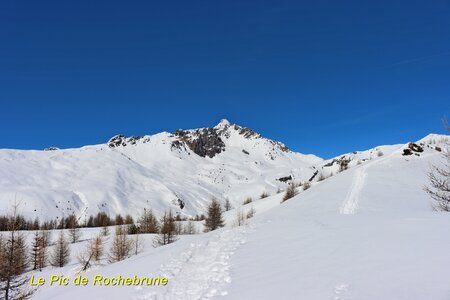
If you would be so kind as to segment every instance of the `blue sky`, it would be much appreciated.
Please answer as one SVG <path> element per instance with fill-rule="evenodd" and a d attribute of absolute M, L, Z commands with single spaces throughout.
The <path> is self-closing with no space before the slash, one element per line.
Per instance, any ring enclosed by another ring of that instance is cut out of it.
<path fill-rule="evenodd" d="M 326 158 L 346 152 L 365 149 L 382 144 L 400 143 L 418 139 L 431 132 L 444 133 L 441 120 L 446 115 L 450 117 L 450 1 L 444 1 L 131 1 L 17 1 L 0 2 L 0 148 L 42 149 L 48 146 L 69 147 L 103 143 L 115 134 L 138 135 L 215 125 L 222 118 L 251 128 L 266 136 L 286 143 L 291 149 L 305 153 L 313 153 Z"/>

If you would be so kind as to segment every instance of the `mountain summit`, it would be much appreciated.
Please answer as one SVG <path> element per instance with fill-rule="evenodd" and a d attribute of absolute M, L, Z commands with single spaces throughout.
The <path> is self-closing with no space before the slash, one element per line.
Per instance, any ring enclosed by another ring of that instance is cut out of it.
<path fill-rule="evenodd" d="M 73 213 L 83 217 L 103 211 L 113 215 L 117 213 L 137 215 L 145 208 L 150 208 L 159 213 L 169 208 L 182 215 L 193 215 L 204 212 L 206 205 L 213 196 L 219 199 L 229 198 L 234 205 L 242 203 L 246 197 L 257 197 L 263 192 L 274 193 L 279 189 L 284 189 L 287 183 L 277 179 L 289 176 L 299 181 L 307 179 L 315 172 L 314 166 L 324 161 L 319 157 L 292 152 L 282 143 L 265 138 L 251 129 L 237 125 L 223 119 L 214 127 L 185 130 L 179 129 L 172 133 L 164 132 L 152 135 L 126 137 L 122 135 L 116 135 L 105 144 L 89 146 L 73 149 L 53 149 L 45 151 L 0 150 L 0 198 L 5 199 L 14 199 L 15 193 L 25 203 L 24 212 L 28 217 L 38 217 L 42 219 L 60 217 Z M 8 201 L 3 201 L 2 206 L 7 212 Z"/>

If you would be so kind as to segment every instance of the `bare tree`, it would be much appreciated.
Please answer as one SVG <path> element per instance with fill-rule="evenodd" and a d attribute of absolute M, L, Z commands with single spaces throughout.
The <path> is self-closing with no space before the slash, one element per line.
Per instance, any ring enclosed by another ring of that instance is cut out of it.
<path fill-rule="evenodd" d="M 90 250 L 92 253 L 93 259 L 97 262 L 99 262 L 104 253 L 103 246 L 103 240 L 101 235 L 97 235 L 94 239 L 91 240 L 90 245 Z"/>
<path fill-rule="evenodd" d="M 91 240 L 87 246 L 87 249 L 83 252 L 78 255 L 78 260 L 82 267 L 82 271 L 84 271 L 88 269 L 92 265 L 92 261 L 99 262 L 101 258 L 103 255 L 103 243 L 101 235 L 97 235 L 96 237 Z"/>
<path fill-rule="evenodd" d="M 205 232 L 212 231 L 224 226 L 224 221 L 222 217 L 222 210 L 220 205 L 216 198 L 213 197 L 210 204 L 209 203 L 207 214 L 205 221 Z"/>
<path fill-rule="evenodd" d="M 175 221 L 174 219 L 171 211 L 169 211 L 164 214 L 160 221 L 161 225 L 160 232 L 158 236 L 154 239 L 154 246 L 161 246 L 169 244 L 175 242 L 178 238 L 176 234 L 176 230 Z"/>
<path fill-rule="evenodd" d="M 133 250 L 135 256 L 143 250 L 143 244 L 139 233 L 138 233 L 134 235 L 133 244 Z"/>
<path fill-rule="evenodd" d="M 32 295 L 32 291 L 27 291 L 25 287 L 27 280 L 23 274 L 26 270 L 27 266 L 26 248 L 25 239 L 22 233 L 18 231 L 18 226 L 21 224 L 18 221 L 18 206 L 21 204 L 16 201 L 13 205 L 12 215 L 9 219 L 7 226 L 9 231 L 6 238 L 2 238 L 0 244 L 0 292 L 2 292 L 5 300 L 18 298 L 25 299 Z"/>
<path fill-rule="evenodd" d="M 52 237 L 52 232 L 49 230 L 41 230 L 40 234 L 41 234 L 43 241 L 44 246 L 46 247 L 50 246 Z"/>
<path fill-rule="evenodd" d="M 228 211 L 232 209 L 232 206 L 230 201 L 229 198 L 226 198 L 225 200 L 224 207 L 225 211 Z"/>
<path fill-rule="evenodd" d="M 246 216 L 243 212 L 242 209 L 238 209 L 236 213 L 236 219 L 235 223 L 238 227 L 239 226 L 245 225 L 246 220 Z"/>
<path fill-rule="evenodd" d="M 106 225 L 102 227 L 102 231 L 101 232 L 102 236 L 106 236 L 105 237 L 109 235 L 110 231 L 108 225 L 107 227 Z"/>
<path fill-rule="evenodd" d="M 59 267 L 63 267 L 68 264 L 70 256 L 70 248 L 68 243 L 65 237 L 64 231 L 62 230 L 61 230 L 57 241 L 50 258 L 50 263 L 52 266 Z"/>
<path fill-rule="evenodd" d="M 47 247 L 44 240 L 44 236 L 43 231 L 39 232 L 36 231 L 33 238 L 31 253 L 31 262 L 33 266 L 33 270 L 37 270 L 42 271 L 42 268 L 44 268 L 46 264 L 47 256 Z"/>
<path fill-rule="evenodd" d="M 132 249 L 132 242 L 128 236 L 127 236 L 125 227 L 123 226 L 117 226 L 116 229 L 115 234 L 108 258 L 109 262 L 115 262 L 123 260 L 129 256 Z"/>
<path fill-rule="evenodd" d="M 157 218 L 156 218 L 151 209 L 149 210 L 148 210 L 144 208 L 144 212 L 139 221 L 140 225 L 140 232 L 143 233 L 158 233 L 159 226 Z"/>
<path fill-rule="evenodd" d="M 184 234 L 193 235 L 191 234 L 196 234 L 197 232 L 197 230 L 195 224 L 194 225 L 193 221 L 189 220 L 185 225 L 184 232 Z"/>
<path fill-rule="evenodd" d="M 450 146 L 448 141 L 447 144 L 447 148 L 442 150 L 442 154 L 443 160 L 440 166 L 431 165 L 431 170 L 428 174 L 430 185 L 425 187 L 424 189 L 430 196 L 433 200 L 433 208 L 437 210 L 450 212 Z M 447 129 L 447 131 L 450 131 L 447 120 L 444 120 L 444 125 Z"/>

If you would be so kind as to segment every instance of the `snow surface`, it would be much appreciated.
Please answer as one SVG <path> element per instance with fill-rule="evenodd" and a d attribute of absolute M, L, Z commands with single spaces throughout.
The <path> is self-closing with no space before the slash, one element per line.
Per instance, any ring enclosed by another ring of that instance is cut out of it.
<path fill-rule="evenodd" d="M 258 199 L 244 206 L 237 205 L 225 214 L 227 227 L 208 233 L 182 237 L 175 243 L 157 248 L 150 247 L 152 235 L 145 235 L 146 243 L 143 253 L 118 263 L 98 265 L 84 275 L 91 277 L 95 274 L 106 276 L 168 276 L 169 284 L 165 287 L 76 287 L 71 285 L 64 287 L 42 286 L 32 299 L 324 299 L 342 300 L 387 299 L 450 299 L 450 257 L 448 253 L 450 242 L 446 229 L 450 226 L 449 213 L 433 211 L 427 194 L 423 191 L 430 165 L 440 163 L 440 154 L 434 147 L 441 144 L 430 139 L 421 155 L 403 156 L 402 151 L 406 145 L 382 148 L 386 154 L 352 165 L 349 169 L 319 182 L 314 182 L 311 188 L 280 204 L 283 194 L 274 194 L 268 198 Z M 253 207 L 257 213 L 245 226 L 232 227 L 238 209 L 246 211 Z M 74 263 L 62 269 L 46 268 L 41 274 L 46 277 L 55 272 L 74 277 L 79 267 Z M 82 242 L 72 246 L 75 252 L 87 242 Z M 94 234 L 94 229 L 86 229 L 85 236 Z"/>

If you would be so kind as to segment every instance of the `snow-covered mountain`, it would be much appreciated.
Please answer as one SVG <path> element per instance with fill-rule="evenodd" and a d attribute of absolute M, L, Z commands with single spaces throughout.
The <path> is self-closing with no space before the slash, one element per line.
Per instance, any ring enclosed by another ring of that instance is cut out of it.
<path fill-rule="evenodd" d="M 233 205 L 241 204 L 246 197 L 258 198 L 263 191 L 272 194 L 285 187 L 287 183 L 278 179 L 291 176 L 296 181 L 307 180 L 315 171 L 314 166 L 320 164 L 323 160 L 317 156 L 300 154 L 291 151 L 283 144 L 263 137 L 250 129 L 231 124 L 226 120 L 222 120 L 216 127 L 190 130 L 178 130 L 173 133 L 163 132 L 158 134 L 139 137 L 127 137 L 117 135 L 104 144 L 72 149 L 49 148 L 45 151 L 0 150 L 0 211 L 7 212 L 9 203 L 16 197 L 22 200 L 21 212 L 28 217 L 44 219 L 59 217 L 73 213 L 83 217 L 101 211 L 114 215 L 118 213 L 136 216 L 145 208 L 153 208 L 158 214 L 169 208 L 187 216 L 205 212 L 205 206 L 213 196 L 219 199 L 229 198 Z"/>
<path fill-rule="evenodd" d="M 157 248 L 151 246 L 152 235 L 144 235 L 145 247 L 142 253 L 120 262 L 111 264 L 103 262 L 95 266 L 94 271 L 83 273 L 92 282 L 96 273 L 108 278 L 127 277 L 166 276 L 170 283 L 165 287 L 142 286 L 65 286 L 53 286 L 45 285 L 36 292 L 33 299 L 181 299 L 312 299 L 316 300 L 375 299 L 396 300 L 449 299 L 450 291 L 449 278 L 450 257 L 447 250 L 450 246 L 445 229 L 450 227 L 450 219 L 447 212 L 434 211 L 430 204 L 430 198 L 422 189 L 428 183 L 427 174 L 432 164 L 439 165 L 442 159 L 441 154 L 450 136 L 430 135 L 414 143 L 391 146 L 381 146 L 370 150 L 348 153 L 326 161 L 318 161 L 315 166 L 318 171 L 336 168 L 334 175 L 318 182 L 315 178 L 308 190 L 298 189 L 298 195 L 280 204 L 283 194 L 276 194 L 233 209 L 225 213 L 226 227 L 204 234 L 182 236 L 176 243 Z M 234 226 L 238 209 L 246 212 L 252 208 L 257 214 L 243 226 Z M 78 274 L 79 264 L 73 255 L 70 265 L 56 270 L 72 279 Z M 56 271 L 49 267 L 42 271 L 34 273 L 47 278 Z M 82 250 L 87 241 L 71 245 L 74 253 Z M 87 238 L 94 236 L 98 229 L 87 229 L 83 232 Z M 336 172 L 342 161 L 348 168 L 341 172 Z"/>

